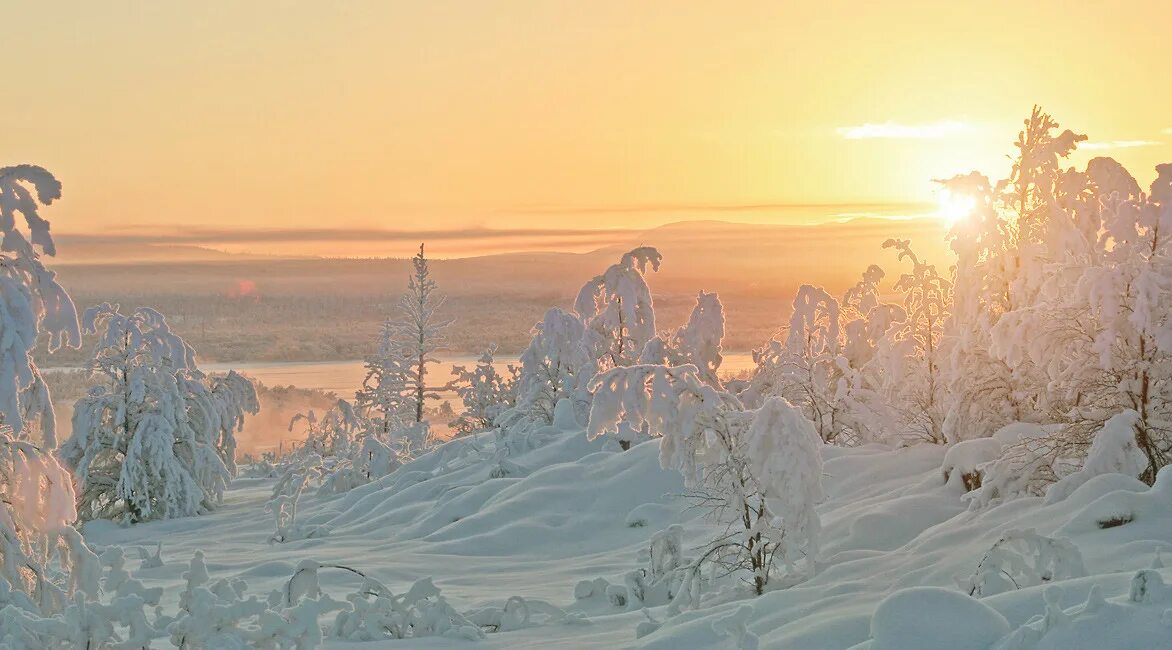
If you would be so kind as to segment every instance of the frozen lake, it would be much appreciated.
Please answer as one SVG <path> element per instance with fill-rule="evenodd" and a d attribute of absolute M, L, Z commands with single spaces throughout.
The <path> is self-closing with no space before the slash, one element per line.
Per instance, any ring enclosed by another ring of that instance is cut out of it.
<path fill-rule="evenodd" d="M 273 362 L 218 364 L 200 364 L 204 372 L 225 372 L 230 369 L 243 373 L 269 386 L 287 385 L 335 392 L 340 397 L 349 398 L 360 387 L 365 374 L 361 360 L 346 361 L 312 362 Z M 436 382 L 446 382 L 452 378 L 451 370 L 454 365 L 474 366 L 477 361 L 477 356 L 440 357 L 440 363 L 429 367 Z M 721 373 L 735 373 L 753 368 L 752 356 L 746 353 L 730 353 L 725 355 Z M 502 373 L 508 364 L 518 362 L 506 358 L 495 364 Z"/>

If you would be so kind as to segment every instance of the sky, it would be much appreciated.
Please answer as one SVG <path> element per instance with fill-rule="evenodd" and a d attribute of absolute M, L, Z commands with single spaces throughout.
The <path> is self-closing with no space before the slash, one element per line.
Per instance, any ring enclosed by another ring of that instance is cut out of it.
<path fill-rule="evenodd" d="M 1104 154 L 1118 158 L 1146 185 L 1155 164 L 1172 160 L 1172 85 L 1167 83 L 1172 2 L 852 2 L 532 1 L 207 1 L 22 3 L 4 7 L 7 100 L 0 103 L 0 148 L 8 163 L 45 165 L 64 182 L 64 199 L 45 213 L 58 232 L 112 234 L 235 230 L 238 249 L 271 233 L 318 229 L 423 232 L 506 229 L 558 231 L 649 227 L 690 218 L 769 223 L 809 223 L 858 214 L 904 216 L 932 210 L 935 179 L 974 169 L 1001 176 L 1015 133 L 1035 102 L 1065 126 L 1089 134 L 1091 148 L 1073 162 Z M 344 255 L 345 240 L 324 245 Z"/>

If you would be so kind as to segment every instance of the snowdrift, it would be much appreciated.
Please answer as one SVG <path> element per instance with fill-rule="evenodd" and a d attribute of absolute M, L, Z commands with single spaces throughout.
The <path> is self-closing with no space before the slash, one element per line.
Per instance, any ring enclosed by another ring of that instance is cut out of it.
<path fill-rule="evenodd" d="M 824 541 L 815 578 L 750 599 L 747 588 L 713 594 L 703 606 L 668 619 L 665 606 L 650 607 L 648 614 L 663 625 L 638 639 L 635 629 L 649 617 L 601 598 L 575 599 L 575 584 L 599 578 L 620 586 L 653 534 L 678 523 L 690 553 L 717 528 L 689 506 L 679 474 L 659 468 L 657 440 L 621 452 L 609 451 L 601 440 L 588 442 L 584 431 L 567 431 L 545 446 L 512 458 L 514 475 L 492 478 L 498 465 L 487 460 L 444 471 L 444 447 L 371 484 L 337 497 L 304 497 L 301 519 L 329 530 L 324 537 L 270 545 L 271 523 L 260 513 L 272 481 L 241 478 L 230 487 L 225 506 L 211 515 L 121 527 L 105 522 L 88 523 L 84 532 L 90 544 L 153 547 L 163 540 L 164 566 L 139 569 L 135 575 L 147 585 L 168 587 L 163 605 L 171 608 L 188 558 L 202 548 L 214 577 L 243 577 L 257 590 L 277 589 L 304 558 L 357 567 L 387 584 L 403 586 L 429 576 L 457 609 L 502 605 L 512 596 L 545 601 L 585 616 L 586 621 L 547 623 L 487 636 L 483 646 L 504 648 L 595 647 L 696 648 L 748 646 L 745 636 L 727 632 L 740 615 L 763 648 L 987 648 L 1013 630 L 1008 648 L 1100 648 L 1106 639 L 1127 638 L 1133 648 L 1162 647 L 1170 630 L 1161 578 L 1172 581 L 1172 575 L 1158 568 L 1147 575 L 1137 600 L 1136 573 L 1151 566 L 1158 550 L 1172 548 L 1172 473 L 1165 471 L 1153 488 L 1118 474 L 1091 478 L 1061 502 L 1027 498 L 972 512 L 962 499 L 963 488 L 943 478 L 944 449 L 936 446 L 823 448 L 826 499 L 819 507 Z M 958 586 L 1007 531 L 1028 529 L 1044 536 L 1068 538 L 1081 552 L 1087 576 L 974 599 Z M 456 640 L 409 639 L 368 645 L 334 642 L 331 647 L 450 647 Z M 350 575 L 322 575 L 323 589 L 353 589 Z"/>

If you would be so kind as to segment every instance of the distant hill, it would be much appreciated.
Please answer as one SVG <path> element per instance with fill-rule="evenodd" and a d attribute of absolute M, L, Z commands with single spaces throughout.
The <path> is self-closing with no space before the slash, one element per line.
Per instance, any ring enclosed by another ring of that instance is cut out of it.
<path fill-rule="evenodd" d="M 877 263 L 888 271 L 891 282 L 903 266 L 880 244 L 889 237 L 910 238 L 925 258 L 947 267 L 942 224 L 934 220 L 860 219 L 809 226 L 776 226 L 705 221 L 681 222 L 631 234 L 626 243 L 584 253 L 546 252 L 512 253 L 434 261 L 433 274 L 448 299 L 445 311 L 458 319 L 449 336 L 452 352 L 477 352 L 494 341 L 511 354 L 526 344 L 529 329 L 550 306 L 570 307 L 579 287 L 635 245 L 656 245 L 665 257 L 660 272 L 649 275 L 661 327 L 677 326 L 685 319 L 699 290 L 717 291 L 726 305 L 726 348 L 745 351 L 762 343 L 785 322 L 797 286 L 813 282 L 839 294 L 855 282 L 868 264 Z M 364 355 L 380 323 L 404 289 L 410 265 L 408 259 L 288 259 L 234 255 L 194 246 L 116 247 L 111 242 L 80 251 L 64 237 L 53 267 L 81 306 L 110 300 L 128 307 L 147 305 L 161 309 L 207 361 L 353 359 Z M 58 365 L 82 354 L 68 352 L 52 360 Z"/>

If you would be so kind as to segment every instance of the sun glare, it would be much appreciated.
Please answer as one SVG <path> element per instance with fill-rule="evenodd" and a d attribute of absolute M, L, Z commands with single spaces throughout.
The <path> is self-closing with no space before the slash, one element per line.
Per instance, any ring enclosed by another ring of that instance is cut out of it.
<path fill-rule="evenodd" d="M 957 194 L 941 189 L 938 199 L 937 216 L 949 225 L 953 224 L 964 219 L 972 213 L 976 205 L 976 201 L 973 197 L 962 194 Z"/>

